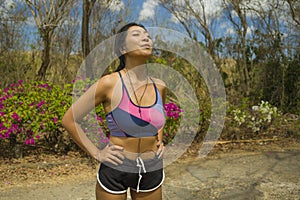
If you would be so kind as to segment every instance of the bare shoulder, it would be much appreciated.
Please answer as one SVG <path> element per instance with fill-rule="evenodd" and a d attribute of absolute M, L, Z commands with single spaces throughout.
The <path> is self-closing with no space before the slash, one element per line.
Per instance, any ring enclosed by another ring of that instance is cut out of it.
<path fill-rule="evenodd" d="M 154 82 L 162 98 L 163 104 L 165 103 L 166 97 L 166 86 L 165 82 L 157 78 L 151 78 Z"/>
<path fill-rule="evenodd" d="M 151 77 L 151 78 L 154 82 L 156 85 L 158 89 L 162 89 L 162 90 L 166 88 L 166 86 L 165 82 L 160 79 Z"/>
<path fill-rule="evenodd" d="M 100 88 L 104 88 L 106 89 L 113 88 L 119 79 L 119 78 L 118 74 L 114 72 L 114 73 L 109 74 L 102 77 L 98 80 L 97 85 Z"/>

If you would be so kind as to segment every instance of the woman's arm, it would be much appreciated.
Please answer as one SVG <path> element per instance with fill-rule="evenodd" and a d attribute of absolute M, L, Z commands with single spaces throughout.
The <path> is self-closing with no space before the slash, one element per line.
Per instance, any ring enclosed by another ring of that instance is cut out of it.
<path fill-rule="evenodd" d="M 162 156 L 164 148 L 163 139 L 163 133 L 164 127 L 162 127 L 158 132 L 158 139 L 157 146 L 159 147 L 157 153 L 159 155 L 159 159 Z M 155 81 L 159 83 L 160 84 L 156 84 L 158 85 L 158 89 L 161 95 L 163 104 L 164 106 L 166 99 L 166 87 L 164 82 L 160 80 L 159 81 Z"/>
<path fill-rule="evenodd" d="M 111 90 L 114 86 L 115 83 L 110 79 L 109 75 L 103 77 L 93 85 L 75 102 L 72 105 L 67 111 L 64 116 L 62 120 L 62 124 L 71 136 L 76 143 L 85 151 L 94 158 L 102 162 L 100 151 L 90 140 L 83 131 L 81 127 L 79 126 L 78 121 L 79 121 L 98 105 L 107 101 L 107 95 Z M 105 150 L 107 151 L 107 147 Z"/>

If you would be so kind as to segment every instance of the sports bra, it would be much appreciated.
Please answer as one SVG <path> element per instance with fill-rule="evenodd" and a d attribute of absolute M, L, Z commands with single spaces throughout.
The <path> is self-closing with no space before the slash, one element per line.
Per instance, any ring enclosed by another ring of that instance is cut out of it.
<path fill-rule="evenodd" d="M 130 98 L 128 91 L 124 83 L 122 76 L 120 72 L 118 72 L 122 83 L 122 97 L 119 105 L 110 112 L 106 114 L 106 120 L 108 127 L 110 131 L 110 135 L 114 136 L 123 137 L 144 137 L 155 136 L 158 134 L 158 130 L 164 126 L 165 120 L 164 109 L 162 100 L 154 81 L 150 78 L 153 83 L 156 95 L 156 99 L 154 104 L 150 106 L 139 106 L 133 103 L 133 102 Z M 138 112 L 140 107 L 141 114 Z"/>

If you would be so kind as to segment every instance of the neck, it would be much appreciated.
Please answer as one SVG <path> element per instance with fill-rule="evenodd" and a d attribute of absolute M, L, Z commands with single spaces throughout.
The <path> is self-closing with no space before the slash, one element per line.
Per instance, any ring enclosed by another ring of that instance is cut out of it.
<path fill-rule="evenodd" d="M 144 61 L 136 59 L 126 59 L 126 65 L 125 69 L 128 74 L 129 72 L 133 79 L 137 79 L 142 81 L 146 79 L 148 75 L 146 66 L 145 61 L 144 59 Z"/>
<path fill-rule="evenodd" d="M 125 55 L 125 60 L 127 69 L 133 69 L 133 68 L 145 65 L 146 61 L 147 60 L 143 57 L 134 57 L 127 55 L 126 57 Z"/>

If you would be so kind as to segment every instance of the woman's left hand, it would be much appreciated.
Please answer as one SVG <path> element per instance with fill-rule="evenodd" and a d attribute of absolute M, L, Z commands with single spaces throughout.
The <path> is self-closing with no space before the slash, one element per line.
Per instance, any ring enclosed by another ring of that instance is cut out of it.
<path fill-rule="evenodd" d="M 165 149 L 164 145 L 162 141 L 158 141 L 156 145 L 157 145 L 158 149 L 157 154 L 159 159 L 160 158 L 162 157 L 165 150 Z"/>

